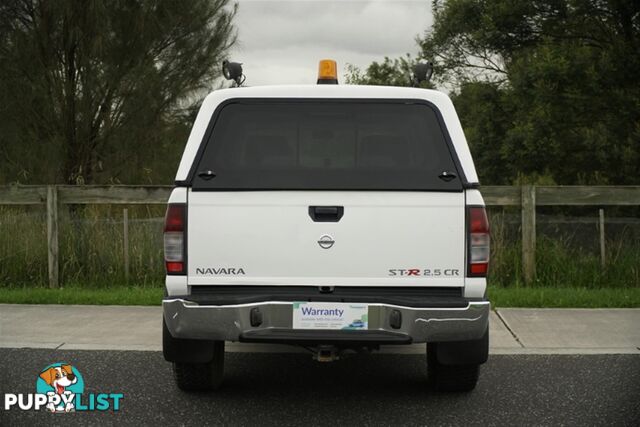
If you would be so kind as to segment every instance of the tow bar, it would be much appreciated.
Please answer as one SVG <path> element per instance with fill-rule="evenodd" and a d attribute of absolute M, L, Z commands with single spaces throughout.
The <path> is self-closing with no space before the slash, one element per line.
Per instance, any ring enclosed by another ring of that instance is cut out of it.
<path fill-rule="evenodd" d="M 332 362 L 340 359 L 338 349 L 334 346 L 320 346 L 315 349 L 313 354 L 313 358 L 319 362 Z"/>

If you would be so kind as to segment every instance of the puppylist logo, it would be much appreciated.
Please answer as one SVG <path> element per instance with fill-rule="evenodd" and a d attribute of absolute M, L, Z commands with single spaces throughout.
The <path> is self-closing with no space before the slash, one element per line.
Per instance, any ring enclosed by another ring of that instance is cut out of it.
<path fill-rule="evenodd" d="M 84 394 L 84 378 L 75 367 L 67 363 L 53 363 L 40 372 L 36 381 L 36 393 L 20 394 L 8 393 L 4 395 L 4 410 L 15 408 L 22 410 L 39 410 L 43 408 L 54 413 L 64 413 L 80 411 L 119 411 L 123 393 L 96 393 Z"/>

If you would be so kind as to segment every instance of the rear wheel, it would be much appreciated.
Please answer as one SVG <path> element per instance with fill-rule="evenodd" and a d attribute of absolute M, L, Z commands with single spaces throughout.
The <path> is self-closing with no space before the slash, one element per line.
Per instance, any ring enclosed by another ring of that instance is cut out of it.
<path fill-rule="evenodd" d="M 427 367 L 428 379 L 432 386 L 437 390 L 442 391 L 461 392 L 470 391 L 474 389 L 478 381 L 480 364 L 450 365 L 446 365 L 439 362 L 437 356 L 437 347 L 438 343 L 431 343 L 427 345 Z"/>
<path fill-rule="evenodd" d="M 214 390 L 220 387 L 222 383 L 224 374 L 224 353 L 225 341 L 214 341 L 213 357 L 211 361 L 206 363 L 187 363 L 177 362 L 173 363 L 173 367 L 174 375 L 178 388 L 185 391 L 199 391 Z"/>

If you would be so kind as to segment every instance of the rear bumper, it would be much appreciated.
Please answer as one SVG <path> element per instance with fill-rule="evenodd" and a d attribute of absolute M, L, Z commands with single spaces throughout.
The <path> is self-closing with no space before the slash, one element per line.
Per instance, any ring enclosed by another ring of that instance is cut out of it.
<path fill-rule="evenodd" d="M 256 342 L 325 343 L 407 344 L 411 343 L 476 340 L 482 338 L 487 329 L 490 307 L 489 301 L 468 301 L 466 306 L 446 307 L 412 307 L 381 303 L 369 303 L 369 329 L 365 331 L 331 330 L 324 331 L 292 329 L 293 301 L 269 301 L 232 305 L 206 305 L 180 298 L 167 298 L 163 301 L 163 310 L 165 322 L 170 333 L 175 338 Z M 394 311 L 400 312 L 402 321 L 398 328 L 391 327 L 391 316 Z M 261 319 L 260 326 L 251 326 L 251 310 L 259 311 Z"/>

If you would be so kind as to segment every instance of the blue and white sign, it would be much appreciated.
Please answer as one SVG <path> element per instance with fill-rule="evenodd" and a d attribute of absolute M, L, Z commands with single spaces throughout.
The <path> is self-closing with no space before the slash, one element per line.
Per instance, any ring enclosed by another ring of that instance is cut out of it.
<path fill-rule="evenodd" d="M 368 304 L 362 304 L 340 303 L 318 302 L 293 302 L 293 329 L 325 329 L 334 330 L 338 329 L 357 330 L 364 330 L 368 329 Z"/>

